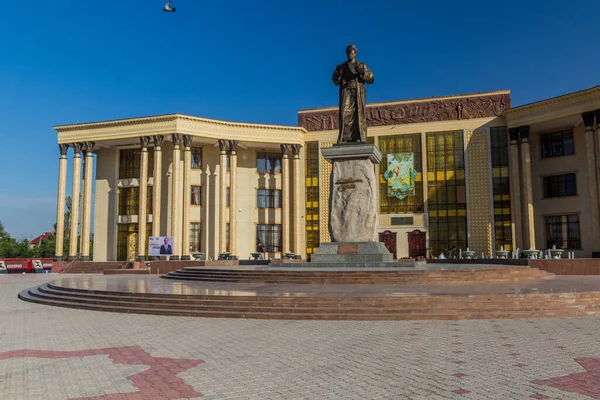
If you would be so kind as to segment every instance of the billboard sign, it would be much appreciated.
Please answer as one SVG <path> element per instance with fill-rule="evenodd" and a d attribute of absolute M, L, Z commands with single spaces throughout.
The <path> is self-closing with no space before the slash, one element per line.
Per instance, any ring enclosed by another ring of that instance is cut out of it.
<path fill-rule="evenodd" d="M 172 236 L 150 236 L 148 243 L 148 256 L 168 256 L 173 254 L 173 247 L 174 241 Z"/>
<path fill-rule="evenodd" d="M 405 152 L 401 153 L 397 153 L 387 154 L 387 169 L 384 175 L 388 185 L 388 197 L 395 197 L 401 200 L 410 195 L 415 195 L 415 190 L 414 183 L 417 176 L 417 172 L 414 168 L 414 153 L 410 152 Z"/>

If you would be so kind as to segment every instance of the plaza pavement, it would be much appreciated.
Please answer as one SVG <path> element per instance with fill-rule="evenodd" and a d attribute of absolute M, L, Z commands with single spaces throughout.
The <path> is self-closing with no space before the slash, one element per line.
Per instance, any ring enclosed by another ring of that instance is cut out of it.
<path fill-rule="evenodd" d="M 208 399 L 579 399 L 600 398 L 600 317 L 545 319 L 442 321 L 287 321 L 193 318 L 110 313 L 51 307 L 24 302 L 16 298 L 19 291 L 66 275 L 0 275 L 0 400 L 36 399 L 92 399 L 96 400 L 201 398 Z"/>

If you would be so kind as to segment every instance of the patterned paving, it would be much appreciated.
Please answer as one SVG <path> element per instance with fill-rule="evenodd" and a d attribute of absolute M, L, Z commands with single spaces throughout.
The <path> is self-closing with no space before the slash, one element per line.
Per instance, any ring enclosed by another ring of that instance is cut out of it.
<path fill-rule="evenodd" d="M 435 321 L 294 321 L 215 319 L 117 314 L 42 306 L 21 301 L 16 297 L 20 290 L 49 281 L 52 277 L 40 275 L 0 275 L 0 399 L 199 399 L 582 399 L 600 399 L 600 317 L 503 320 Z"/>

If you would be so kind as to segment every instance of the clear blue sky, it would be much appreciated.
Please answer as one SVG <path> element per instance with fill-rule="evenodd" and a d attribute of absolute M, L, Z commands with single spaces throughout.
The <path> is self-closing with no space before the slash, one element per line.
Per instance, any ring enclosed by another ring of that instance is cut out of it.
<path fill-rule="evenodd" d="M 0 219 L 12 236 L 35 236 L 51 228 L 55 220 L 58 152 L 54 125 L 171 113 L 180 113 L 225 120 L 296 125 L 298 109 L 336 105 L 337 90 L 330 81 L 334 66 L 345 59 L 345 45 L 355 43 L 358 48 L 358 59 L 368 64 L 375 74 L 375 84 L 368 88 L 368 102 L 383 101 L 505 89 L 511 89 L 514 106 L 598 85 L 600 1 L 596 0 L 458 1 L 436 0 L 408 2 L 401 1 L 307 0 L 291 2 L 279 0 L 226 1 L 174 0 L 177 13 L 163 13 L 163 0 L 98 1 L 24 0 L 3 3 L 0 15 L 0 171 Z"/>

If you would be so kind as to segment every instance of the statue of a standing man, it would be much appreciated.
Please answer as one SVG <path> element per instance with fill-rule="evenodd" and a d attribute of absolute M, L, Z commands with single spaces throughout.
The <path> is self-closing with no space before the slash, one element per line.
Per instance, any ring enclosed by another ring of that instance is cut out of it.
<path fill-rule="evenodd" d="M 340 86 L 339 113 L 339 129 L 338 144 L 350 142 L 366 142 L 367 138 L 367 127 L 365 110 L 366 100 L 366 92 L 365 83 L 372 84 L 375 77 L 367 65 L 356 60 L 357 47 L 353 44 L 349 44 L 346 49 L 348 61 L 338 65 L 335 70 L 332 78 L 334 85 Z"/>

